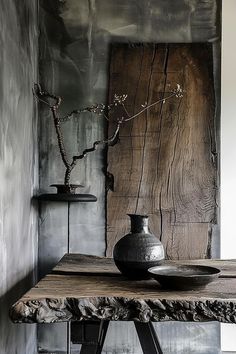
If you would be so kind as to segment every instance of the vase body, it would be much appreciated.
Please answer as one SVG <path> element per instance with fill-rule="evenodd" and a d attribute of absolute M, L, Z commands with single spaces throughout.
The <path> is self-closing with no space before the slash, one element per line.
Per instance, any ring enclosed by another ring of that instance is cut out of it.
<path fill-rule="evenodd" d="M 126 235 L 119 240 L 116 244 L 113 251 L 113 257 L 116 265 L 123 275 L 129 278 L 136 279 L 145 279 L 150 278 L 147 271 L 149 267 L 155 266 L 160 264 L 164 258 L 164 250 L 163 246 L 159 240 L 149 231 L 148 224 L 148 216 L 144 215 L 128 214 L 131 219 L 131 231 Z"/>

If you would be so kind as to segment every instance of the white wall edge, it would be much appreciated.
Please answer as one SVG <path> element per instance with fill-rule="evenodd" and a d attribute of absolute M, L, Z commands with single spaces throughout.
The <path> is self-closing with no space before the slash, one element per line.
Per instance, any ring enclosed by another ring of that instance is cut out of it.
<path fill-rule="evenodd" d="M 236 230 L 235 226 L 236 210 L 235 204 L 236 198 L 236 47 L 235 43 L 236 27 L 236 0 L 222 0 L 222 49 L 221 104 L 221 258 L 225 259 L 236 258 Z M 221 347 L 222 351 L 236 351 L 236 325 L 221 325 Z"/>

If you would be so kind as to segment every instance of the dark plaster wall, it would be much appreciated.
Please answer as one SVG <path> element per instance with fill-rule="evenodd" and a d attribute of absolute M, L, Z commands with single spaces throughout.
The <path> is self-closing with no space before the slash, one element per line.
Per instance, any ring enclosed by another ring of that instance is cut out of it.
<path fill-rule="evenodd" d="M 16 325 L 11 323 L 8 316 L 9 307 L 15 301 L 28 289 L 35 280 L 35 270 L 37 258 L 37 209 L 30 200 L 37 185 L 37 115 L 32 96 L 32 84 L 37 78 L 38 48 L 37 0 L 9 0 L 0 2 L 0 133 L 0 274 L 0 354 L 36 354 L 36 326 Z"/>
<path fill-rule="evenodd" d="M 215 80 L 217 88 L 219 81 L 219 42 L 220 32 L 217 17 L 220 11 L 220 1 L 216 0 L 129 0 L 65 0 L 40 0 L 40 81 L 49 90 L 64 97 L 62 114 L 68 112 L 72 109 L 89 105 L 93 103 L 106 101 L 108 77 L 109 44 L 115 42 L 195 42 L 210 41 L 214 43 Z M 70 208 L 59 203 L 45 203 L 41 205 L 40 219 L 39 258 L 40 275 L 45 274 L 60 258 L 66 251 L 104 255 L 106 246 L 105 180 L 103 170 L 105 166 L 104 150 L 100 148 L 81 162 L 72 174 L 72 182 L 84 184 L 83 192 L 94 193 L 98 198 L 98 203 L 82 205 L 71 204 Z M 215 324 L 210 323 L 205 325 L 187 324 L 168 324 L 157 326 L 165 353 L 219 354 L 219 327 Z M 55 132 L 48 112 L 42 107 L 40 117 L 40 187 L 42 191 L 50 191 L 50 183 L 63 183 L 63 167 L 56 144 Z M 87 113 L 79 119 L 65 124 L 64 129 L 67 150 L 71 153 L 76 153 L 104 135 L 104 122 Z M 104 353 L 140 354 L 141 350 L 132 324 L 115 323 L 110 326 L 108 338 L 105 344 Z M 43 352 L 59 351 L 66 352 L 67 327 L 62 324 L 48 327 L 39 326 L 39 346 Z M 217 254 L 219 234 L 217 225 L 213 233 L 212 254 Z"/>

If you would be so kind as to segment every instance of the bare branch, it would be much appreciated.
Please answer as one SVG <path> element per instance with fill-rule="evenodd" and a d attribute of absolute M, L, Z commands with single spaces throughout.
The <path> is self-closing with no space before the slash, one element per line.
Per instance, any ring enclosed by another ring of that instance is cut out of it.
<path fill-rule="evenodd" d="M 58 144 L 62 160 L 66 168 L 64 182 L 65 186 L 70 184 L 71 173 L 78 161 L 84 158 L 87 154 L 96 150 L 100 144 L 111 144 L 116 141 L 121 125 L 126 122 L 134 119 L 150 108 L 173 97 L 183 97 L 183 91 L 179 84 L 177 84 L 177 88 L 172 91 L 171 94 L 148 105 L 142 106 L 145 107 L 135 114 L 134 115 L 130 115 L 126 108 L 125 103 L 127 96 L 126 94 L 119 95 L 115 94 L 113 101 L 110 105 L 97 104 L 80 109 L 75 109 L 65 116 L 63 117 L 59 117 L 58 110 L 62 102 L 62 98 L 42 89 L 40 84 L 35 84 L 34 86 L 33 93 L 36 99 L 47 105 L 50 109 L 52 115 L 57 136 Z M 103 116 L 108 120 L 109 119 L 104 112 L 114 110 L 117 106 L 121 106 L 125 114 L 126 118 L 122 116 L 116 120 L 116 126 L 113 134 L 106 139 L 95 141 L 91 147 L 85 149 L 81 154 L 73 156 L 71 162 L 70 162 L 65 149 L 63 134 L 61 130 L 61 123 L 70 120 L 74 115 L 88 112 Z M 52 104 L 50 104 L 50 100 L 54 100 Z"/>
<path fill-rule="evenodd" d="M 116 138 L 118 134 L 120 129 L 120 125 L 122 124 L 123 120 L 122 120 L 118 122 L 117 121 L 117 125 L 115 130 L 113 134 L 108 139 L 95 141 L 92 146 L 91 148 L 87 148 L 81 153 L 83 154 L 73 156 L 73 163 L 77 160 L 83 159 L 87 154 L 92 152 L 96 150 L 99 145 L 104 144 L 110 144 L 115 141 Z"/>
<path fill-rule="evenodd" d="M 49 103 L 41 98 L 41 97 L 36 94 L 35 90 L 31 90 L 33 91 L 33 94 L 37 101 L 41 102 L 49 106 L 50 107 L 51 107 Z"/>
<path fill-rule="evenodd" d="M 40 84 L 36 83 L 34 86 L 34 88 L 33 92 L 36 98 L 46 104 L 51 108 L 53 108 L 53 107 L 58 109 L 62 101 L 62 98 L 53 94 L 51 94 L 47 91 L 42 89 Z M 43 99 L 47 98 L 55 100 L 55 102 L 53 105 L 49 105 L 51 104 Z"/>
<path fill-rule="evenodd" d="M 141 110 L 135 114 L 124 120 L 126 122 L 131 120 L 137 117 L 155 105 L 160 104 L 158 103 L 164 102 L 172 97 L 176 96 L 176 94 L 174 91 L 172 94 L 168 96 L 158 100 L 153 103 L 149 105 L 148 105 Z"/>
<path fill-rule="evenodd" d="M 75 109 L 65 116 L 58 119 L 62 122 L 64 122 L 69 120 L 74 117 L 73 116 L 78 114 L 79 115 L 82 113 L 88 112 L 96 114 L 102 116 L 100 115 L 104 115 L 104 110 L 106 109 L 106 105 L 102 104 L 95 104 L 91 106 L 90 106 L 80 109 Z"/>
<path fill-rule="evenodd" d="M 57 116 L 57 110 L 54 108 L 52 108 L 52 112 L 54 120 L 54 124 L 56 131 L 58 143 L 59 148 L 63 163 L 67 169 L 70 165 L 70 164 L 66 151 L 64 143 L 64 138 L 61 129 L 59 120 Z"/>
<path fill-rule="evenodd" d="M 128 117 L 131 117 L 128 111 L 127 110 L 126 106 L 125 105 L 123 101 L 122 106 L 123 108 Z"/>
<path fill-rule="evenodd" d="M 34 87 L 34 91 L 33 91 L 36 98 L 44 103 L 49 106 L 52 114 L 55 128 L 57 136 L 58 144 L 62 160 L 66 168 L 69 168 L 70 164 L 66 151 L 64 142 L 64 138 L 61 130 L 60 123 L 57 111 L 62 101 L 62 97 L 51 94 L 47 91 L 42 89 L 40 84 L 35 84 Z M 54 100 L 54 104 L 52 105 L 44 99 L 52 99 Z"/>

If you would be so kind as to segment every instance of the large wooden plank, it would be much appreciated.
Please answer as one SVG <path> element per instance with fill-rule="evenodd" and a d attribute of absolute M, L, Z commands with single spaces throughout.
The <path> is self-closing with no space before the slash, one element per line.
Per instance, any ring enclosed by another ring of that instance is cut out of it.
<path fill-rule="evenodd" d="M 215 156 L 216 152 L 214 119 L 215 107 L 212 65 L 212 46 L 207 44 L 189 44 L 187 45 L 139 45 L 135 47 L 126 45 L 117 45 L 113 47 L 111 56 L 109 101 L 112 101 L 114 94 L 127 94 L 127 108 L 130 114 L 139 111 L 142 104 L 146 102 L 150 104 L 169 93 L 178 82 L 185 91 L 183 98 L 175 98 L 148 110 L 134 120 L 122 125 L 119 137 L 121 142 L 108 148 L 108 171 L 114 176 L 114 191 L 109 191 L 107 197 L 107 255 L 111 255 L 114 244 L 129 228 L 127 213 L 149 214 L 151 230 L 163 241 L 168 259 L 203 258 L 209 256 L 211 224 L 216 222 L 216 173 Z M 113 131 L 117 112 L 110 115 L 109 132 Z"/>

